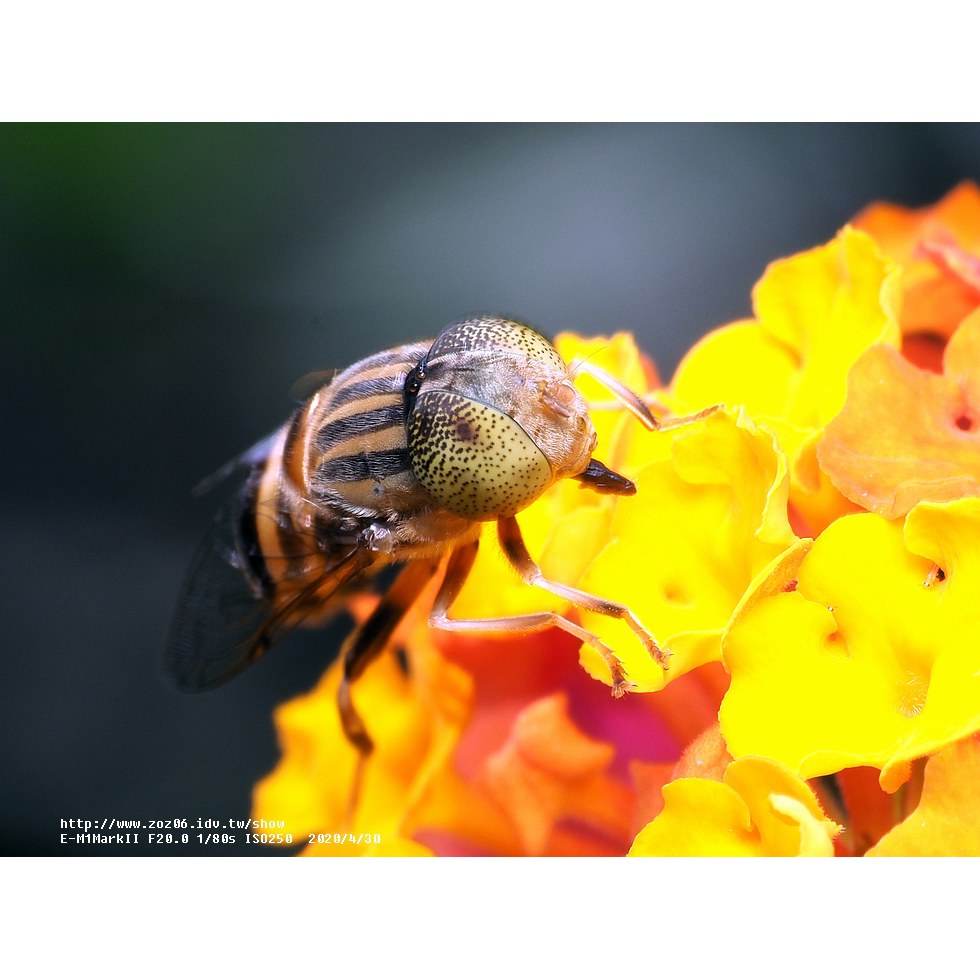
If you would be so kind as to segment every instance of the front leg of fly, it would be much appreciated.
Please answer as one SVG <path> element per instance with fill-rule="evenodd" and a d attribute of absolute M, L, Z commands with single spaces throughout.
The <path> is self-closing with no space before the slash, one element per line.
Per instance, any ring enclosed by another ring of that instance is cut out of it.
<path fill-rule="evenodd" d="M 507 558 L 526 583 L 546 590 L 587 611 L 623 620 L 640 640 L 652 657 L 663 670 L 667 670 L 670 653 L 659 646 L 651 634 L 628 607 L 614 601 L 595 596 L 573 587 L 554 582 L 546 578 L 528 552 L 517 521 L 513 518 L 501 518 L 498 522 L 498 536 Z M 590 634 L 590 639 L 586 641 L 595 646 L 601 654 L 604 646 L 594 634 Z M 617 691 L 614 684 L 614 695 L 623 694 L 624 690 Z"/>
<path fill-rule="evenodd" d="M 684 426 L 700 420 L 720 410 L 722 405 L 714 405 L 689 415 L 658 418 L 653 415 L 645 401 L 611 375 L 587 361 L 579 361 L 570 367 L 569 372 L 573 378 L 580 374 L 588 376 L 606 388 L 617 400 L 610 405 L 593 406 L 593 408 L 611 408 L 617 404 L 631 413 L 649 430 L 664 431 Z"/>
<path fill-rule="evenodd" d="M 621 697 L 635 686 L 629 679 L 622 663 L 612 650 L 594 633 L 553 611 L 490 618 L 454 619 L 449 616 L 449 610 L 460 591 L 474 563 L 478 542 L 474 541 L 461 546 L 453 553 L 429 619 L 431 627 L 450 631 L 473 632 L 509 632 L 522 634 L 558 628 L 593 647 L 600 655 L 609 669 L 613 696 Z M 666 670 L 670 652 L 659 647 L 650 633 L 627 607 L 545 578 L 528 553 L 516 519 L 502 517 L 498 522 L 498 535 L 507 557 L 526 583 L 546 590 L 581 608 L 625 621 L 661 667 Z"/>

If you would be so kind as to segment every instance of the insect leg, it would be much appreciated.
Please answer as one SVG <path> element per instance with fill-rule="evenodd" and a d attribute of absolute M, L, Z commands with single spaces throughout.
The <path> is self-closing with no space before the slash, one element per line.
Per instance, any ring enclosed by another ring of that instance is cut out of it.
<path fill-rule="evenodd" d="M 640 640 L 661 668 L 667 669 L 669 653 L 659 647 L 650 633 L 627 606 L 545 578 L 540 569 L 530 556 L 515 517 L 502 517 L 497 522 L 499 540 L 508 559 L 526 583 L 542 588 L 585 610 L 623 620 Z M 590 639 L 586 642 L 595 643 L 596 639 Z M 596 648 L 603 651 L 601 645 Z"/>
<path fill-rule="evenodd" d="M 656 418 L 641 397 L 621 383 L 618 379 L 587 361 L 575 363 L 572 374 L 586 374 L 602 385 L 614 396 L 621 405 L 629 411 L 648 429 L 661 431 L 685 425 L 711 415 L 723 406 L 715 405 L 686 416 Z"/>
<path fill-rule="evenodd" d="M 576 362 L 572 370 L 574 375 L 584 374 L 589 376 L 602 385 L 629 411 L 647 428 L 653 430 L 658 428 L 660 424 L 650 411 L 648 407 L 638 395 L 610 374 L 587 361 Z"/>
<path fill-rule="evenodd" d="M 341 653 L 344 671 L 338 692 L 337 700 L 344 734 L 364 757 L 373 751 L 373 743 L 351 698 L 351 685 L 384 648 L 393 632 L 438 568 L 438 560 L 418 560 L 407 565 L 399 573 L 394 582 L 367 619 L 354 630 L 344 643 Z"/>
<path fill-rule="evenodd" d="M 610 648 L 593 633 L 553 611 L 498 617 L 471 619 L 454 619 L 449 617 L 448 612 L 460 590 L 473 564 L 476 555 L 478 542 L 474 541 L 463 545 L 454 551 L 449 562 L 444 580 L 435 601 L 429 619 L 430 627 L 450 631 L 497 632 L 535 632 L 553 628 L 559 628 L 594 647 L 601 655 L 609 668 L 613 682 L 613 695 L 619 697 L 626 693 L 631 686 L 622 664 Z M 582 597 L 586 593 L 576 593 Z"/>
<path fill-rule="evenodd" d="M 663 431 L 689 424 L 709 416 L 722 409 L 722 405 L 718 404 L 709 407 L 689 415 L 683 416 L 672 416 L 658 420 L 658 430 Z"/>

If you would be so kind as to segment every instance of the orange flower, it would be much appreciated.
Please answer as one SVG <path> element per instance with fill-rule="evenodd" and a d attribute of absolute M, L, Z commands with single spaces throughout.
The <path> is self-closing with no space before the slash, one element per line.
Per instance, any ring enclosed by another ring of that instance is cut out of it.
<path fill-rule="evenodd" d="M 936 204 L 918 209 L 911 209 L 888 203 L 873 203 L 853 219 L 854 226 L 870 234 L 884 252 L 900 264 L 902 293 L 901 326 L 904 334 L 931 333 L 949 336 L 966 316 L 980 304 L 980 188 L 967 181 L 955 188 Z"/>
<path fill-rule="evenodd" d="M 527 854 L 625 854 L 636 832 L 660 810 L 659 788 L 670 778 L 687 745 L 715 721 L 725 681 L 719 664 L 711 664 L 676 681 L 667 692 L 613 700 L 607 687 L 589 678 L 578 665 L 577 643 L 564 634 L 546 634 L 534 638 L 485 640 L 450 638 L 440 645 L 452 662 L 464 668 L 474 682 L 471 721 L 453 756 L 453 770 L 469 785 L 469 815 L 493 805 L 505 813 L 517 836 L 505 846 L 500 840 L 489 852 Z M 459 828 L 435 815 L 432 821 L 461 845 Z"/>
<path fill-rule="evenodd" d="M 411 837 L 417 812 L 431 793 L 435 774 L 440 772 L 459 738 L 466 721 L 471 682 L 465 673 L 439 656 L 416 619 L 411 672 L 406 674 L 393 656 L 378 658 L 357 682 L 354 702 L 370 706 L 370 720 L 377 747 L 364 771 L 359 790 L 355 789 L 358 779 L 358 754 L 342 733 L 336 700 L 342 665 L 335 662 L 312 691 L 290 701 L 276 710 L 275 720 L 283 753 L 278 766 L 254 788 L 253 813 L 265 820 L 284 821 L 283 833 L 291 834 L 293 843 L 308 845 L 304 853 L 327 855 L 358 854 L 416 854 L 429 852 Z M 401 630 L 395 642 L 404 642 L 406 634 Z"/>
<path fill-rule="evenodd" d="M 828 424 L 818 448 L 818 461 L 838 489 L 853 502 L 888 517 L 902 516 L 921 500 L 943 501 L 980 494 L 980 309 L 967 317 L 951 338 L 945 350 L 943 376 L 914 366 L 893 348 L 873 346 L 860 357 L 849 375 L 847 400 L 841 413 Z"/>
<path fill-rule="evenodd" d="M 887 833 L 867 852 L 869 856 L 980 856 L 980 737 L 975 735 L 941 750 L 926 763 L 921 801 L 905 820 Z"/>
<path fill-rule="evenodd" d="M 660 788 L 670 777 L 685 745 L 714 720 L 725 682 L 717 664 L 677 681 L 677 693 L 614 700 L 606 687 L 591 680 L 577 665 L 577 641 L 559 632 L 516 638 L 479 638 L 448 634 L 434 638 L 418 615 L 404 646 L 411 652 L 408 676 L 388 657 L 370 666 L 354 691 L 378 746 L 366 766 L 355 812 L 349 814 L 357 753 L 341 736 L 334 700 L 340 672 L 333 667 L 315 691 L 284 706 L 276 715 L 284 755 L 276 770 L 256 786 L 253 813 L 266 820 L 282 820 L 308 855 L 474 854 L 501 855 L 626 854 L 637 831 L 660 810 Z"/>

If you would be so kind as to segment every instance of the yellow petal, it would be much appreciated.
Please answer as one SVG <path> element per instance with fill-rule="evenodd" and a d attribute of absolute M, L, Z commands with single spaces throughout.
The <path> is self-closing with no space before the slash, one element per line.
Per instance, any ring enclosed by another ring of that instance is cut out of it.
<path fill-rule="evenodd" d="M 712 331 L 694 345 L 681 361 L 670 385 L 671 404 L 677 414 L 687 414 L 715 404 L 742 405 L 756 418 L 780 417 L 786 410 L 789 403 L 798 362 L 790 348 L 776 342 L 758 321 L 740 321 Z"/>
<path fill-rule="evenodd" d="M 770 759 L 748 758 L 729 763 L 723 782 L 708 779 L 681 778 L 663 788 L 664 807 L 660 815 L 638 834 L 629 853 L 634 856 L 832 856 L 833 840 L 841 828 L 827 819 L 809 787 L 785 767 Z"/>
<path fill-rule="evenodd" d="M 765 853 L 774 856 L 833 856 L 832 840 L 842 829 L 835 823 L 827 819 L 812 791 L 807 785 L 787 768 L 772 760 L 759 758 L 747 758 L 733 761 L 726 771 L 725 780 L 747 803 Z"/>
<path fill-rule="evenodd" d="M 735 790 L 723 782 L 693 778 L 681 778 L 663 787 L 664 807 L 660 814 L 638 834 L 629 852 L 630 856 L 756 856 L 760 854 L 759 843 L 754 833 L 748 807 Z"/>
<path fill-rule="evenodd" d="M 831 243 L 790 258 L 773 262 L 753 292 L 755 314 L 773 341 L 789 347 L 798 361 L 794 390 L 783 415 L 799 427 L 819 428 L 839 411 L 844 402 L 847 370 L 863 351 L 875 343 L 899 344 L 900 337 L 894 313 L 897 302 L 897 267 L 881 256 L 870 236 L 846 226 Z"/>
<path fill-rule="evenodd" d="M 844 404 L 847 373 L 860 354 L 875 343 L 898 347 L 900 336 L 895 317 L 897 301 L 897 268 L 879 254 L 871 237 L 847 227 L 829 244 L 771 264 L 753 292 L 756 320 L 739 322 L 711 333 L 694 347 L 680 365 L 665 399 L 677 414 L 689 413 L 717 403 L 743 407 L 756 422 L 772 431 L 791 465 L 790 502 L 813 534 L 820 531 L 835 518 L 855 509 L 822 474 L 817 464 L 816 446 L 824 426 Z"/>
<path fill-rule="evenodd" d="M 747 605 L 725 636 L 723 653 L 733 680 L 719 712 L 723 731 L 733 756 L 763 755 L 779 760 L 805 778 L 863 764 L 880 768 L 882 787 L 893 791 L 906 777 L 908 763 L 980 728 L 980 680 L 975 669 L 975 652 L 980 642 L 980 622 L 974 610 L 980 583 L 980 500 L 970 499 L 941 505 L 921 504 L 910 513 L 905 524 L 867 513 L 843 518 L 824 531 L 800 565 L 796 591 L 768 596 Z M 934 561 L 944 569 L 947 578 L 931 576 Z"/>
<path fill-rule="evenodd" d="M 834 240 L 823 246 L 771 263 L 752 293 L 756 320 L 736 323 L 707 335 L 681 362 L 670 387 L 684 411 L 693 411 L 719 402 L 744 406 L 756 419 L 781 418 L 802 429 L 819 428 L 838 412 L 844 400 L 847 370 L 866 348 L 880 342 L 896 347 L 900 340 L 894 309 L 897 302 L 897 269 L 881 256 L 869 235 L 845 227 Z"/>
<path fill-rule="evenodd" d="M 672 655 L 666 675 L 623 623 L 596 614 L 582 613 L 583 623 L 608 643 L 622 660 L 630 679 L 643 691 L 659 690 L 666 682 L 720 656 L 720 635 L 735 607 L 753 578 L 795 541 L 786 513 L 787 478 L 785 458 L 775 449 L 771 435 L 751 422 L 743 412 L 720 411 L 688 426 L 638 437 L 658 447 L 650 452 L 657 460 L 637 474 L 637 495 L 619 500 L 611 524 L 608 543 L 578 584 L 587 591 L 626 604 Z M 586 645 L 582 652 L 582 663 L 593 676 L 609 681 L 609 671 L 597 653 Z"/>
<path fill-rule="evenodd" d="M 328 670 L 314 690 L 283 705 L 274 713 L 283 755 L 275 769 L 255 786 L 253 797 L 253 817 L 284 822 L 296 841 L 327 834 L 322 844 L 308 853 L 359 853 L 406 848 L 397 842 L 410 835 L 418 812 L 446 767 L 469 711 L 470 681 L 463 671 L 439 657 L 426 634 L 424 624 L 416 625 L 412 644 L 412 670 L 407 676 L 392 655 L 383 656 L 371 665 L 353 687 L 353 698 L 376 745 L 365 766 L 355 809 L 351 814 L 358 754 L 343 735 L 335 697 L 342 670 L 339 662 Z M 335 842 L 334 835 L 349 834 L 348 842 Z"/>

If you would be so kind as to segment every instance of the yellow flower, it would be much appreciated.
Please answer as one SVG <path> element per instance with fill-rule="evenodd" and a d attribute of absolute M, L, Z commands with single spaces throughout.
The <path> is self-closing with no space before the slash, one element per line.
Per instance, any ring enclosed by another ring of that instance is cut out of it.
<path fill-rule="evenodd" d="M 667 672 L 657 665 L 625 624 L 582 611 L 582 623 L 616 650 L 638 691 L 654 691 L 701 664 L 720 659 L 720 637 L 732 611 L 757 574 L 797 541 L 787 519 L 786 504 L 789 483 L 785 460 L 768 432 L 759 429 L 743 411 L 720 411 L 685 426 L 649 433 L 621 408 L 598 410 L 594 414 L 603 461 L 633 479 L 639 491 L 633 498 L 599 496 L 565 480 L 519 516 L 523 534 L 546 576 L 628 605 L 672 656 Z M 550 609 L 569 614 L 569 603 L 524 585 L 500 552 L 493 525 L 488 525 L 476 564 L 453 609 L 454 616 L 475 618 Z M 570 363 L 584 357 L 633 386 L 650 385 L 650 375 L 630 337 L 586 339 L 562 334 L 555 344 Z M 582 647 L 582 664 L 595 678 L 610 683 L 609 669 L 594 649 Z M 600 404 L 609 404 L 609 395 L 583 378 L 582 389 Z"/>
<path fill-rule="evenodd" d="M 407 675 L 394 656 L 383 657 L 369 666 L 355 688 L 355 703 L 367 705 L 376 748 L 358 783 L 358 753 L 342 733 L 336 700 L 342 664 L 335 663 L 312 691 L 281 706 L 274 715 L 284 756 L 275 770 L 255 786 L 253 812 L 257 819 L 286 822 L 282 832 L 293 834 L 293 843 L 307 845 L 304 853 L 316 855 L 429 853 L 427 849 L 410 839 L 418 813 L 435 791 L 434 785 L 459 737 L 467 716 L 471 684 L 465 673 L 439 656 L 417 620 L 414 625 L 412 671 Z M 350 809 L 356 794 L 356 810 Z"/>
<path fill-rule="evenodd" d="M 844 405 L 847 373 L 860 354 L 876 343 L 897 347 L 900 337 L 896 320 L 898 275 L 893 263 L 880 256 L 870 236 L 847 227 L 829 244 L 771 264 L 752 294 L 756 320 L 743 321 L 711 332 L 691 350 L 678 368 L 665 400 L 676 413 L 689 413 L 715 403 L 744 407 L 755 421 L 772 431 L 789 460 L 791 477 L 790 500 L 800 519 L 800 527 L 812 533 L 823 529 L 833 518 L 856 509 L 834 489 L 817 464 L 816 449 L 823 427 Z"/>
<path fill-rule="evenodd" d="M 622 625 L 593 614 L 582 614 L 583 622 L 615 647 L 638 691 L 655 690 L 700 665 L 720 658 L 720 638 L 732 612 L 755 577 L 797 542 L 787 518 L 788 475 L 784 456 L 775 448 L 772 436 L 758 427 L 741 411 L 719 411 L 689 426 L 658 433 L 641 433 L 634 436 L 631 454 L 651 461 L 636 471 L 637 495 L 619 502 L 605 532 L 608 543 L 593 560 L 579 584 L 590 593 L 613 596 L 630 607 L 672 653 L 667 672 L 660 668 Z M 583 666 L 598 679 L 609 675 L 600 658 L 589 647 L 582 647 Z"/>
<path fill-rule="evenodd" d="M 746 758 L 729 763 L 722 781 L 697 778 L 682 778 L 667 784 L 663 790 L 665 804 L 662 813 L 636 836 L 630 855 L 638 856 L 832 856 L 834 838 L 842 828 L 826 817 L 815 796 L 806 784 L 782 764 L 766 759 Z"/>
<path fill-rule="evenodd" d="M 976 595 L 980 585 L 980 499 L 970 498 L 945 504 L 919 504 L 902 523 L 867 513 L 839 519 L 818 538 L 799 568 L 796 591 L 763 597 L 735 618 L 723 641 L 723 656 L 733 679 L 721 709 L 722 730 L 733 756 L 762 755 L 777 759 L 805 778 L 865 764 L 881 769 L 881 786 L 895 790 L 907 777 L 910 762 L 980 729 L 980 677 L 976 670 L 976 651 L 980 645 L 980 620 L 976 615 Z"/>

